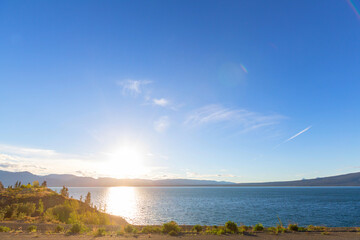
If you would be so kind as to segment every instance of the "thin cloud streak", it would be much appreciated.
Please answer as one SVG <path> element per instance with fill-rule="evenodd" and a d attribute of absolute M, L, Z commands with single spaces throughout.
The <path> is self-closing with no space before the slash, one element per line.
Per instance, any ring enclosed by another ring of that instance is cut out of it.
<path fill-rule="evenodd" d="M 197 109 L 189 114 L 184 123 L 185 124 L 191 126 L 197 126 L 222 122 L 227 122 L 232 123 L 242 128 L 242 132 L 246 132 L 254 130 L 263 127 L 273 125 L 279 123 L 281 119 L 285 118 L 284 116 L 276 114 L 267 115 L 259 113 L 253 112 L 243 109 L 235 109 L 225 108 L 217 104 L 208 105 L 201 108 Z"/>
<path fill-rule="evenodd" d="M 309 130 L 312 126 L 308 126 L 308 127 L 294 135 L 288 139 L 283 142 L 284 143 L 288 142 L 292 140 L 305 132 Z"/>

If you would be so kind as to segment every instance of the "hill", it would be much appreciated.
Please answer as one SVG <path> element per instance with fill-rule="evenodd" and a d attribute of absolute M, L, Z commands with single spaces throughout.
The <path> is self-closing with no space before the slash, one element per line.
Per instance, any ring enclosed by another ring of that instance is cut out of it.
<path fill-rule="evenodd" d="M 49 187 L 60 187 L 64 186 L 71 187 L 102 187 L 125 186 L 197 186 L 230 185 L 235 183 L 229 182 L 206 180 L 178 179 L 151 180 L 141 179 L 127 179 L 105 178 L 99 178 L 97 179 L 89 177 L 81 177 L 73 175 L 67 174 L 53 174 L 42 176 L 35 175 L 29 172 L 15 172 L 1 171 L 0 169 L 0 180 L 3 184 L 5 186 L 13 185 L 16 181 L 20 181 L 23 183 L 31 183 L 36 180 L 40 182 L 46 181 Z"/>
<path fill-rule="evenodd" d="M 356 172 L 358 173 L 353 173 L 341 175 L 327 177 L 312 179 L 306 179 L 294 181 L 289 181 L 271 182 L 259 183 L 255 183 L 235 184 L 238 186 L 360 186 L 360 172 Z"/>
<path fill-rule="evenodd" d="M 145 179 L 127 179 L 105 178 L 99 178 L 97 179 L 89 177 L 83 177 L 67 174 L 53 174 L 42 176 L 35 175 L 29 172 L 15 172 L 1 171 L 0 169 L 0 181 L 6 186 L 13 185 L 16 181 L 20 181 L 24 183 L 31 183 L 36 180 L 40 182 L 47 181 L 47 185 L 50 187 L 60 187 L 64 186 L 73 187 L 102 187 L 125 186 L 360 186 L 360 172 L 320 178 L 289 181 L 268 182 L 258 183 L 237 183 L 220 181 L 204 180 L 182 179 L 147 180 Z"/>
<path fill-rule="evenodd" d="M 18 182 L 13 187 L 4 188 L 0 187 L 0 221 L 17 221 L 31 223 L 62 223 L 71 224 L 78 223 L 104 225 L 123 225 L 128 223 L 123 218 L 105 213 L 105 210 L 94 206 L 91 202 L 91 195 L 89 192 L 84 201 L 74 199 L 69 197 L 68 189 L 64 187 L 59 194 L 43 185 L 40 186 L 38 182 L 34 181 L 33 185 L 29 184 L 22 184 Z"/>

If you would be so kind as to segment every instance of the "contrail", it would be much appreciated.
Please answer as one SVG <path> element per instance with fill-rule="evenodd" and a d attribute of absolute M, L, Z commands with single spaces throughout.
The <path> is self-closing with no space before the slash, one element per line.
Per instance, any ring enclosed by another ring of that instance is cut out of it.
<path fill-rule="evenodd" d="M 308 126 L 308 127 L 296 134 L 285 141 L 282 143 L 285 143 L 295 138 L 305 132 L 309 130 L 312 126 Z"/>
<path fill-rule="evenodd" d="M 281 145 L 289 141 L 290 141 L 303 133 L 309 130 L 312 126 L 308 126 L 308 127 L 296 134 L 289 138 L 283 142 L 277 145 L 273 148 L 273 150 L 276 149 Z"/>

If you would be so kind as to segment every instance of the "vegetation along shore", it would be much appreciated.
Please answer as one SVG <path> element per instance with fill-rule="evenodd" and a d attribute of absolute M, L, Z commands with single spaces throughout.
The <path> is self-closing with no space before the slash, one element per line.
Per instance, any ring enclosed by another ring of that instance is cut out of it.
<path fill-rule="evenodd" d="M 245 239 L 256 236 L 264 239 L 360 239 L 360 228 L 355 227 L 343 228 L 335 228 L 320 226 L 299 226 L 295 224 L 284 225 L 279 218 L 277 226 L 265 227 L 260 223 L 252 226 L 239 225 L 231 221 L 226 222 L 223 226 L 179 225 L 173 221 L 157 226 L 146 226 L 132 225 L 119 216 L 114 216 L 106 213 L 105 206 L 99 208 L 91 204 L 91 192 L 78 201 L 69 196 L 68 189 L 64 186 L 59 193 L 48 188 L 45 180 L 41 185 L 37 180 L 32 183 L 24 184 L 17 182 L 12 186 L 5 187 L 0 183 L 0 239 L 24 239 L 36 237 L 46 239 L 50 238 L 57 239 L 67 238 L 72 239 L 85 239 L 94 237 L 113 238 L 142 238 L 165 239 L 179 236 L 183 239 L 221 239 L 225 237 L 231 239 L 240 237 Z"/>

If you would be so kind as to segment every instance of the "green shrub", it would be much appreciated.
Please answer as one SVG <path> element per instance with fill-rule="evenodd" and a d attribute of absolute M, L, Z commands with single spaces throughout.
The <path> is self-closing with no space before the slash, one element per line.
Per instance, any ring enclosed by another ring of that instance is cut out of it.
<path fill-rule="evenodd" d="M 101 228 L 97 229 L 97 230 L 95 234 L 95 236 L 100 237 L 101 236 L 105 236 L 106 234 L 106 229 L 104 228 Z"/>
<path fill-rule="evenodd" d="M 222 235 L 226 233 L 227 232 L 223 229 L 221 228 L 217 230 L 216 234 L 218 235 Z"/>
<path fill-rule="evenodd" d="M 277 228 L 273 227 L 269 227 L 268 229 L 267 227 L 267 231 L 271 233 L 278 234 Z"/>
<path fill-rule="evenodd" d="M 64 232 L 64 227 L 60 225 L 57 225 L 54 230 L 55 233 L 59 233 Z"/>
<path fill-rule="evenodd" d="M 80 223 L 77 223 L 73 224 L 69 231 L 69 233 L 73 234 L 77 234 L 81 233 L 85 231 L 85 229 L 84 225 L 83 225 Z"/>
<path fill-rule="evenodd" d="M 238 228 L 238 232 L 243 233 L 249 230 L 249 227 L 244 225 L 243 225 L 239 227 Z"/>
<path fill-rule="evenodd" d="M 134 229 L 135 228 L 131 225 L 127 225 L 124 229 L 125 232 L 128 233 L 133 233 Z"/>
<path fill-rule="evenodd" d="M 236 233 L 238 232 L 238 228 L 236 223 L 231 221 L 229 221 L 225 223 L 225 229 L 228 231 L 232 233 Z"/>
<path fill-rule="evenodd" d="M 289 224 L 288 227 L 289 230 L 292 231 L 298 231 L 299 229 L 298 225 L 296 224 Z"/>
<path fill-rule="evenodd" d="M 198 225 L 193 226 L 193 231 L 198 232 L 196 233 L 202 232 L 203 228 L 201 225 L 197 224 Z"/>
<path fill-rule="evenodd" d="M 4 226 L 0 226 L 0 232 L 9 232 L 11 229 L 8 227 Z"/>
<path fill-rule="evenodd" d="M 64 205 L 58 205 L 54 207 L 47 210 L 48 214 L 47 212 L 46 215 L 53 215 L 55 218 L 56 219 L 64 223 L 69 223 L 70 214 L 75 211 L 70 206 Z"/>
<path fill-rule="evenodd" d="M 181 230 L 177 223 L 173 221 L 170 221 L 170 222 L 163 224 L 162 228 L 162 232 L 168 234 L 173 231 L 173 235 L 174 233 L 179 234 Z"/>
<path fill-rule="evenodd" d="M 303 227 L 299 227 L 298 230 L 300 232 L 306 232 L 307 230 L 307 229 Z"/>
<path fill-rule="evenodd" d="M 18 206 L 18 211 L 19 213 L 23 213 L 27 216 L 30 216 L 35 212 L 36 208 L 36 207 L 35 203 L 28 202 L 26 203 L 20 203 Z"/>
<path fill-rule="evenodd" d="M 34 225 L 29 226 L 27 229 L 29 232 L 36 232 L 37 231 L 37 227 Z"/>
<path fill-rule="evenodd" d="M 253 229 L 255 231 L 263 231 L 264 229 L 263 225 L 260 223 L 259 223 L 255 225 Z"/>
<path fill-rule="evenodd" d="M 123 236 L 125 234 L 123 230 L 118 230 L 120 231 L 117 231 L 116 235 L 119 236 Z"/>
<path fill-rule="evenodd" d="M 277 225 L 276 229 L 277 231 L 277 233 L 285 233 L 286 232 L 286 228 L 285 228 L 281 225 Z"/>
<path fill-rule="evenodd" d="M 44 205 L 42 199 L 40 199 L 38 204 L 38 208 L 37 211 L 40 215 L 44 212 Z"/>
<path fill-rule="evenodd" d="M 159 227 L 153 226 L 146 226 L 142 228 L 141 233 L 147 234 L 152 233 L 161 233 L 161 229 Z"/>
<path fill-rule="evenodd" d="M 177 236 L 179 233 L 173 230 L 171 230 L 168 234 L 171 236 Z"/>

